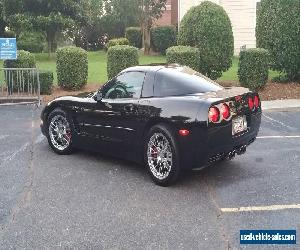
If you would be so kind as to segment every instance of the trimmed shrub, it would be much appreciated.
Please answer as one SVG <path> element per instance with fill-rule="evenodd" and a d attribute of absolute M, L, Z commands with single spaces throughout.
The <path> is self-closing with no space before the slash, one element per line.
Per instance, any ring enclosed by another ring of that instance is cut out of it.
<path fill-rule="evenodd" d="M 241 85 L 248 88 L 252 90 L 256 90 L 262 88 L 266 84 L 268 79 L 269 61 L 269 54 L 267 50 L 258 48 L 256 49 L 250 49 L 240 52 L 239 66 L 238 70 L 238 74 L 239 80 Z"/>
<path fill-rule="evenodd" d="M 142 46 L 142 33 L 140 28 L 138 27 L 128 27 L 126 30 L 125 36 L 128 40 L 129 41 L 129 45 L 139 48 L 143 47 Z"/>
<path fill-rule="evenodd" d="M 52 91 L 54 76 L 53 77 L 53 72 L 49 71 L 41 71 L 43 72 L 39 72 L 40 90 L 41 94 L 46 95 L 51 95 Z"/>
<path fill-rule="evenodd" d="M 300 81 L 300 28 L 299 30 L 300 22 L 300 16 L 299 9 L 300 7 L 299 0 L 262 0 L 259 12 L 257 18 L 256 34 L 257 40 L 257 46 L 268 50 L 270 54 L 271 68 L 285 73 L 291 81 Z"/>
<path fill-rule="evenodd" d="M 156 51 L 161 53 L 164 54 L 166 53 L 166 49 L 172 46 L 176 45 L 176 30 L 174 26 L 156 26 L 158 27 L 153 27 L 151 30 L 151 42 L 152 48 Z"/>
<path fill-rule="evenodd" d="M 107 70 L 108 78 L 111 79 L 123 70 L 129 67 L 138 65 L 139 63 L 138 49 L 134 47 L 126 45 L 118 45 L 112 47 L 108 49 L 107 62 Z"/>
<path fill-rule="evenodd" d="M 224 9 L 220 6 L 207 0 L 199 5 L 191 8 L 184 16 L 180 25 L 178 37 L 178 45 L 185 45 L 199 48 L 200 54 L 198 66 L 199 65 L 198 71 L 207 76 L 213 79 L 216 79 L 221 76 L 223 71 L 227 71 L 231 67 L 234 48 L 234 42 L 232 29 L 230 20 Z"/>
<path fill-rule="evenodd" d="M 35 68 L 36 66 L 36 60 L 34 54 L 31 53 L 27 51 L 22 50 L 18 50 L 17 55 L 17 60 L 5 60 L 4 63 L 4 68 Z"/>
<path fill-rule="evenodd" d="M 57 62 L 57 75 L 58 85 L 64 89 L 74 90 L 78 90 L 82 88 L 87 82 L 88 74 L 88 57 L 86 51 L 78 47 L 68 46 L 69 47 L 64 47 L 57 50 L 56 54 Z"/>
<path fill-rule="evenodd" d="M 188 66 L 197 71 L 198 67 L 199 53 L 199 49 L 193 47 L 185 46 L 174 46 L 169 48 L 168 48 L 166 52 L 166 58 L 167 64 L 178 63 L 178 64 Z"/>
<path fill-rule="evenodd" d="M 129 45 L 129 40 L 126 38 L 117 38 L 109 40 L 106 46 L 107 50 L 108 49 L 111 47 L 118 45 Z"/>
<path fill-rule="evenodd" d="M 42 33 L 36 32 L 26 32 L 21 34 L 17 42 L 18 49 L 23 50 L 25 50 L 34 53 L 41 53 L 43 50 L 46 43 L 46 40 Z"/>

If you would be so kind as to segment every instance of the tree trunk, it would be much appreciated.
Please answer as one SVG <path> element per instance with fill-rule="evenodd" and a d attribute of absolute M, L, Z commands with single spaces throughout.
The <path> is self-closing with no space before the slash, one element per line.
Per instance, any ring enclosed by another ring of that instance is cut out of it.
<path fill-rule="evenodd" d="M 51 58 L 51 54 L 53 51 L 54 44 L 55 40 L 55 34 L 52 32 L 48 31 L 46 32 L 46 36 L 48 47 L 48 56 L 49 60 Z"/>
<path fill-rule="evenodd" d="M 150 31 L 149 27 L 146 26 L 143 33 L 144 33 L 144 53 L 145 55 L 149 55 L 150 53 Z"/>
<path fill-rule="evenodd" d="M 149 25 L 150 23 L 150 16 L 149 11 L 150 13 L 150 7 L 148 1 L 146 4 L 145 2 L 144 11 L 143 28 L 143 35 L 144 53 L 145 55 L 149 55 L 150 53 L 150 29 L 151 25 Z"/>
<path fill-rule="evenodd" d="M 48 57 L 50 60 L 51 56 L 51 52 L 52 48 L 51 47 L 52 43 L 50 38 L 49 38 L 47 34 L 48 51 Z"/>

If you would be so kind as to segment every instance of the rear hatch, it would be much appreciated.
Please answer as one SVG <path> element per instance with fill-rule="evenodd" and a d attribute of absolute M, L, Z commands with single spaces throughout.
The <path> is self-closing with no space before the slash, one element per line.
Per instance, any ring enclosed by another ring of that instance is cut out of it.
<path fill-rule="evenodd" d="M 208 128 L 214 128 L 230 124 L 232 124 L 232 136 L 238 136 L 250 130 L 252 122 L 251 116 L 261 112 L 261 105 L 258 94 L 249 90 L 245 88 L 239 87 L 234 87 L 232 88 L 226 88 L 216 92 L 206 93 L 203 97 L 210 101 L 211 105 L 208 111 Z"/>
<path fill-rule="evenodd" d="M 245 88 L 227 88 L 216 92 L 206 93 L 202 96 L 208 102 L 207 117 L 207 123 L 208 129 L 207 137 L 208 155 L 210 160 L 214 161 L 216 157 L 222 157 L 230 152 L 245 152 L 246 146 L 253 142 L 257 135 L 259 129 L 261 116 L 261 106 L 258 94 Z"/>

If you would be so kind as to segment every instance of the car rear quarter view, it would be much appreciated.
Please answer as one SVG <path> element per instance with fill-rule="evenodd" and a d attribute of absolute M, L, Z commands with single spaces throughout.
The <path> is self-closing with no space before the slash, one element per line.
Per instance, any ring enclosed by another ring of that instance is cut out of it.
<path fill-rule="evenodd" d="M 187 67 L 176 65 L 167 66 L 139 66 L 126 69 L 109 81 L 95 93 L 83 96 L 63 97 L 56 99 L 48 104 L 44 109 L 41 116 L 42 121 L 41 128 L 51 147 L 58 154 L 70 154 L 74 148 L 83 148 L 139 162 L 146 166 L 151 177 L 156 184 L 166 186 L 173 184 L 183 171 L 208 165 L 221 160 L 229 159 L 246 152 L 246 148 L 255 140 L 259 130 L 261 119 L 261 106 L 258 94 L 241 87 L 224 88 L 197 72 Z"/>

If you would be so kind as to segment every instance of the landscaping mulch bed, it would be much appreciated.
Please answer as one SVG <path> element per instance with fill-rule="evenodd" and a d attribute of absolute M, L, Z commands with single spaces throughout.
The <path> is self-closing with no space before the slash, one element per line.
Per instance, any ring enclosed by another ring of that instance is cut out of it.
<path fill-rule="evenodd" d="M 269 100 L 296 99 L 300 99 L 300 83 L 268 83 L 263 90 L 259 91 L 260 96 L 262 100 Z"/>
<path fill-rule="evenodd" d="M 263 89 L 259 91 L 260 96 L 263 101 L 269 100 L 290 99 L 300 99 L 300 83 L 275 83 L 269 82 Z M 98 84 L 87 84 L 82 90 L 78 91 L 67 91 L 63 90 L 58 87 L 54 88 L 52 95 L 43 96 L 43 102 L 46 103 L 58 97 L 66 95 L 75 95 L 86 92 L 95 92 L 101 86 Z M 220 84 L 225 87 L 235 86 L 239 86 L 238 82 L 234 81 L 219 81 L 219 85 Z"/>

